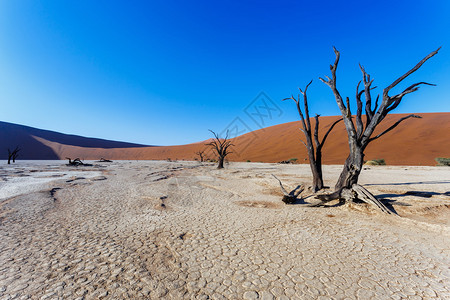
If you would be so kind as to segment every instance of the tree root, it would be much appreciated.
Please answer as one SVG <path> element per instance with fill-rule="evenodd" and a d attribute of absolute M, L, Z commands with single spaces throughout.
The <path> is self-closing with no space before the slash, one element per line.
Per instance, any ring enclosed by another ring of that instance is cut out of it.
<path fill-rule="evenodd" d="M 355 200 L 360 200 L 370 205 L 375 207 L 380 210 L 384 213 L 388 214 L 392 214 L 392 211 L 387 208 L 381 201 L 377 199 L 366 189 L 362 186 L 357 184 L 353 184 L 351 188 L 343 188 L 331 194 L 318 195 L 315 197 L 321 200 L 321 202 L 312 206 L 322 206 L 326 203 L 330 201 L 339 199 L 339 200 L 347 202 L 355 202 Z"/>

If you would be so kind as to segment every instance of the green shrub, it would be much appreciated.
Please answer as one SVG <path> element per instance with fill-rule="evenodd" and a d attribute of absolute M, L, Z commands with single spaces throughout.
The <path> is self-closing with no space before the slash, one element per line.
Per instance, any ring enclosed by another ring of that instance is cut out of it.
<path fill-rule="evenodd" d="M 372 159 L 374 160 L 370 160 L 364 163 L 367 165 L 386 165 L 385 160 L 383 159 Z"/>
<path fill-rule="evenodd" d="M 435 158 L 435 159 L 439 166 L 450 166 L 450 158 L 445 158 L 441 157 L 439 158 Z"/>
<path fill-rule="evenodd" d="M 246 162 L 251 162 L 251 160 L 247 160 Z"/>
<path fill-rule="evenodd" d="M 295 158 L 292 158 L 288 160 L 293 163 L 297 161 L 299 159 Z"/>

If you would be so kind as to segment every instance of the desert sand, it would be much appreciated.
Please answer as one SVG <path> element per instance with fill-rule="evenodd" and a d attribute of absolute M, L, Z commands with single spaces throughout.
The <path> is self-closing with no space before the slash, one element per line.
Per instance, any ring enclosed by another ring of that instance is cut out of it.
<path fill-rule="evenodd" d="M 215 158 L 214 154 L 205 146 L 205 142 L 201 142 L 176 146 L 152 146 L 144 147 L 140 145 L 74 136 L 12 124 L 0 122 L 0 144 L 13 148 L 19 145 L 21 149 L 19 159 L 65 159 L 66 157 L 97 160 L 103 157 L 115 160 L 166 160 L 170 158 L 174 160 L 193 160 L 198 157 L 195 153 L 200 150 L 206 150 L 206 157 Z M 450 141 L 448 137 L 450 130 L 450 113 L 419 113 L 421 119 L 409 119 L 400 124 L 396 129 L 370 144 L 365 152 L 367 160 L 384 159 L 388 165 L 436 165 L 435 157 L 449 157 Z M 304 135 L 298 130 L 301 126 L 299 122 L 290 122 L 253 131 L 239 136 L 233 139 L 233 153 L 227 157 L 230 161 L 275 162 L 297 158 L 299 162 L 305 163 L 307 156 L 305 148 L 299 139 Z M 325 164 L 343 164 L 349 152 L 346 132 L 343 123 L 337 125 L 328 139 L 323 150 L 323 159 Z M 375 134 L 382 132 L 406 114 L 389 114 L 376 130 Z M 339 117 L 335 116 L 320 117 L 320 126 L 319 136 L 323 136 L 327 129 Z M 222 135 L 226 128 L 212 128 Z M 6 159 L 7 151 L 0 152 L 0 159 Z"/>
<path fill-rule="evenodd" d="M 282 204 L 278 183 L 270 174 L 275 174 L 289 188 L 301 183 L 308 185 L 310 180 L 309 166 L 254 163 L 229 163 L 224 170 L 217 170 L 213 164 L 201 164 L 197 162 L 121 161 L 107 164 L 94 162 L 92 167 L 69 167 L 60 161 L 20 161 L 10 167 L 1 161 L 0 171 L 0 299 L 305 299 L 450 299 L 450 168 L 444 167 L 370 166 L 362 172 L 360 183 L 380 198 L 388 199 L 399 216 L 382 214 L 362 204 L 353 206 L 307 207 L 316 201 L 306 189 L 303 202 L 293 205 Z M 323 167 L 326 184 L 331 185 L 336 181 L 342 166 L 332 165 Z M 404 195 L 412 191 L 423 194 Z"/>

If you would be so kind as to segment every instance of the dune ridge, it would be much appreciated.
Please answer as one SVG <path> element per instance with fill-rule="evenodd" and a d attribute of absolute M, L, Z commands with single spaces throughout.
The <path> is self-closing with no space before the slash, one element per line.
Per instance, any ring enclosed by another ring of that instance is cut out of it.
<path fill-rule="evenodd" d="M 88 160 L 95 160 L 102 157 L 115 160 L 194 160 L 198 156 L 194 153 L 204 149 L 208 158 L 214 158 L 214 155 L 204 142 L 175 146 L 149 146 L 96 139 L 91 139 L 58 133 L 48 134 L 42 134 L 39 130 L 29 127 L 22 126 L 20 138 L 16 137 L 12 143 L 11 136 L 16 136 L 9 126 L 9 132 L 4 130 L 5 122 L 0 122 L 0 140 L 2 145 L 13 144 L 20 145 L 23 150 L 20 159 L 63 159 L 67 157 L 78 157 Z M 388 165 L 435 165 L 435 157 L 450 157 L 450 140 L 448 136 L 450 132 L 450 113 L 419 113 L 421 119 L 409 119 L 400 124 L 396 129 L 370 144 L 366 151 L 366 160 L 383 158 Z M 293 158 L 297 158 L 299 163 L 308 163 L 306 150 L 300 140 L 303 136 L 299 129 L 301 126 L 299 121 L 295 121 L 265 128 L 248 133 L 233 139 L 233 153 L 227 158 L 231 161 L 276 162 Z M 348 154 L 347 134 L 341 122 L 335 128 L 328 138 L 323 151 L 323 164 L 343 164 Z M 387 128 L 397 120 L 408 114 L 390 114 L 381 124 L 375 134 Z M 326 116 L 320 118 L 320 137 L 339 116 Z M 0 158 L 5 159 L 6 149 L 0 154 Z M 56 134 L 60 138 L 53 138 Z"/>

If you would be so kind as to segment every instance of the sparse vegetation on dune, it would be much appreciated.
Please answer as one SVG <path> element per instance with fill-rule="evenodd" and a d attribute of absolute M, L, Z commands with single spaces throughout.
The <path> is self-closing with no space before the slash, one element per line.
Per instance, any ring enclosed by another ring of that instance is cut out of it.
<path fill-rule="evenodd" d="M 450 158 L 447 158 L 441 157 L 439 158 L 435 158 L 435 159 L 438 164 L 438 166 L 450 166 Z"/>
<path fill-rule="evenodd" d="M 367 161 L 364 163 L 367 165 L 373 165 L 371 166 L 378 165 L 386 165 L 386 163 L 384 159 L 375 159 Z"/>

